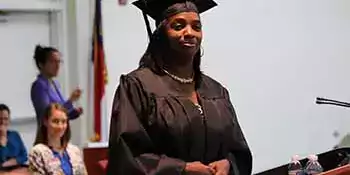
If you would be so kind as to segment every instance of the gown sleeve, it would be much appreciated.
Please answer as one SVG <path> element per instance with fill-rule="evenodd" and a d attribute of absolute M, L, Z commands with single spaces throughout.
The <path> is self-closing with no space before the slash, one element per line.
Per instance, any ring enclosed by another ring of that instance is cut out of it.
<path fill-rule="evenodd" d="M 130 175 L 170 175 L 181 174 L 185 167 L 185 162 L 181 160 L 169 157 L 163 154 L 157 154 L 156 144 L 155 146 L 146 130 L 147 119 L 149 114 L 151 103 L 150 97 L 142 88 L 141 82 L 136 78 L 129 76 L 121 76 L 119 85 L 115 95 L 113 104 L 110 128 L 109 151 L 109 158 L 107 170 L 107 174 Z"/>
<path fill-rule="evenodd" d="M 229 153 L 226 158 L 230 161 L 231 166 L 230 175 L 251 175 L 252 171 L 252 155 L 247 143 L 243 134 L 236 115 L 235 111 L 231 102 L 230 99 L 228 91 L 224 88 L 224 94 L 225 98 L 227 101 L 233 117 L 232 119 L 233 125 L 233 129 L 231 134 L 233 138 L 229 140 L 231 140 L 230 145 L 228 145 L 229 149 Z"/>

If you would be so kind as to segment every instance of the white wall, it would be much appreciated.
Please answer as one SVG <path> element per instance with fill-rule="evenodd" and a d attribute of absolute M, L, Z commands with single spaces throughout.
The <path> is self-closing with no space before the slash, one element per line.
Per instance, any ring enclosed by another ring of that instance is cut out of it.
<path fill-rule="evenodd" d="M 315 105 L 314 101 L 316 96 L 324 96 L 349 101 L 348 90 L 350 86 L 347 76 L 350 72 L 347 65 L 350 64 L 349 44 L 350 14 L 346 9 L 350 5 L 348 1 L 342 0 L 331 1 L 327 0 L 313 0 L 305 1 L 301 0 L 281 1 L 277 0 L 253 1 L 237 0 L 233 1 L 221 1 L 221 6 L 204 18 L 206 33 L 204 45 L 205 51 L 204 67 L 206 72 L 220 80 L 230 89 L 231 99 L 235 106 L 245 133 L 254 154 L 254 170 L 258 171 L 287 162 L 290 156 L 297 153 L 304 156 L 310 153 L 319 153 L 330 149 L 340 140 L 333 137 L 333 133 L 336 129 L 342 136 L 349 132 L 349 128 L 345 126 L 349 121 L 347 110 L 332 107 Z"/>
<path fill-rule="evenodd" d="M 84 114 L 76 121 L 74 121 L 72 127 L 75 128 L 76 133 L 73 133 L 73 141 L 75 140 L 78 145 L 85 146 L 89 141 L 89 139 L 92 135 L 93 126 L 92 123 L 92 115 L 89 111 L 89 89 L 88 84 L 89 78 L 89 67 L 91 64 L 91 44 L 92 18 L 93 12 L 91 6 L 90 1 L 84 0 L 77 0 L 73 1 L 69 0 L 68 4 L 69 8 L 68 18 L 70 22 L 68 30 L 69 36 L 70 34 L 69 40 L 73 43 L 70 43 L 71 47 L 70 48 L 71 55 L 70 70 L 70 89 L 74 89 L 75 87 L 79 87 L 83 90 L 83 94 L 79 101 L 78 105 L 82 106 L 84 110 Z"/>
<path fill-rule="evenodd" d="M 15 10 L 13 9 L 20 10 L 43 10 L 47 11 L 48 9 L 53 10 L 59 10 L 65 5 L 61 2 L 64 2 L 64 0 L 28 0 L 24 1 L 20 0 L 1 0 L 0 2 L 0 6 L 2 10 L 4 9 L 8 9 Z"/>
<path fill-rule="evenodd" d="M 31 105 L 30 92 L 31 83 L 35 80 L 38 71 L 35 65 L 34 59 L 32 58 L 35 45 L 40 43 L 45 45 L 50 44 L 50 29 L 49 16 L 47 12 L 26 13 L 18 12 L 11 12 L 1 17 L 5 22 L 0 22 L 0 48 L 6 48 L 1 51 L 2 54 L 7 56 L 0 57 L 0 61 L 7 64 L 0 64 L 0 79 L 7 81 L 1 84 L 0 93 L 0 102 L 4 103 L 11 107 L 11 118 L 12 120 L 28 118 L 35 118 L 35 112 L 33 106 Z M 9 74 L 12 77 L 9 79 Z M 14 32 L 17 35 L 13 35 Z M 23 38 L 27 38 L 24 41 Z"/>
<path fill-rule="evenodd" d="M 228 1 L 218 0 L 219 6 L 203 15 L 204 31 L 204 48 L 203 71 L 223 83 L 230 91 L 231 99 L 237 111 L 241 125 L 254 155 L 254 173 L 289 162 L 290 155 L 297 154 L 304 156 L 311 153 L 320 153 L 330 149 L 341 140 L 333 136 L 333 132 L 338 131 L 342 137 L 350 130 L 346 124 L 350 120 L 347 110 L 335 107 L 323 106 L 317 106 L 314 101 L 317 96 L 324 96 L 346 101 L 350 99 L 347 95 L 350 84 L 346 77 L 349 73 L 350 57 L 350 14 L 348 10 L 349 2 L 345 0 L 332 1 L 328 0 L 289 0 L 285 1 L 275 0 L 234 0 Z M 103 0 L 103 6 L 105 46 L 110 80 L 107 89 L 108 106 L 111 107 L 114 92 L 118 83 L 120 74 L 128 72 L 137 67 L 138 61 L 144 51 L 147 44 L 147 37 L 141 13 L 131 5 L 120 7 L 115 0 Z"/>

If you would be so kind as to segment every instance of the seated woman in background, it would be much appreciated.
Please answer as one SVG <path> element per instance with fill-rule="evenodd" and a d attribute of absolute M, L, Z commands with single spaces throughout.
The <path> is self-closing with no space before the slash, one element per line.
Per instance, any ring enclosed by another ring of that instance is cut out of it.
<path fill-rule="evenodd" d="M 78 88 L 74 90 L 68 100 L 65 99 L 62 94 L 58 82 L 53 79 L 58 75 L 61 61 L 59 50 L 51 47 L 41 47 L 40 45 L 36 46 L 36 47 L 34 57 L 36 65 L 40 72 L 37 78 L 33 83 L 31 89 L 31 97 L 33 105 L 35 109 L 38 122 L 40 121 L 44 111 L 47 106 L 52 103 L 58 103 L 62 105 L 67 109 L 68 113 L 69 119 L 75 119 L 79 117 L 82 112 L 82 108 L 74 108 L 72 103 L 78 100 L 81 94 L 81 90 Z"/>
<path fill-rule="evenodd" d="M 10 118 L 10 110 L 8 106 L 4 104 L 0 104 L 0 161 L 1 165 L 0 166 L 3 168 L 7 167 L 11 167 L 23 165 L 26 163 L 27 159 L 27 152 L 22 140 L 18 132 L 10 130 L 8 130 Z"/>
<path fill-rule="evenodd" d="M 87 174 L 86 168 L 83 161 L 82 156 L 80 149 L 76 146 L 69 143 L 71 134 L 69 125 L 69 121 L 64 108 L 59 104 L 55 103 L 49 105 L 45 111 L 42 123 L 38 128 L 37 134 L 35 139 L 34 146 L 29 154 L 29 170 L 34 174 L 53 174 L 76 175 L 83 175 Z"/>

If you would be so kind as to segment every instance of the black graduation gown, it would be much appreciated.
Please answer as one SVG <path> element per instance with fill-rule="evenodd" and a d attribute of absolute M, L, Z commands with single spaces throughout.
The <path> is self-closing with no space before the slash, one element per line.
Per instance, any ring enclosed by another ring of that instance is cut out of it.
<path fill-rule="evenodd" d="M 179 88 L 179 83 L 165 75 L 161 76 L 146 68 L 142 68 L 122 76 L 114 98 L 110 128 L 109 153 L 109 161 L 107 171 L 109 175 L 173 175 L 182 174 L 185 167 L 186 162 L 200 161 L 205 164 L 222 159 L 228 159 L 231 164 L 230 174 L 250 175 L 252 167 L 252 156 L 237 120 L 235 112 L 229 98 L 228 92 L 224 87 L 214 80 L 207 76 L 202 75 L 202 81 L 197 90 L 199 101 L 203 109 L 203 116 L 196 106 L 186 97 L 182 95 Z"/>

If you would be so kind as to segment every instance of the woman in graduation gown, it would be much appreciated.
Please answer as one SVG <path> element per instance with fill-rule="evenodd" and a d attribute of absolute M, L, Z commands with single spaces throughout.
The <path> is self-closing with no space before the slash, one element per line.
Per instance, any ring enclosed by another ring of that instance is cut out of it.
<path fill-rule="evenodd" d="M 126 75 L 122 75 L 114 98 L 110 129 L 108 174 L 113 175 L 172 175 L 183 174 L 250 175 L 252 170 L 252 156 L 239 124 L 227 90 L 219 83 L 200 71 L 200 46 L 202 38 L 201 22 L 199 14 L 217 5 L 211 0 L 178 1 L 174 0 L 140 0 L 132 3 L 143 11 L 150 37 L 150 42 L 146 51 L 140 61 L 139 68 Z M 157 27 L 155 31 L 151 33 L 146 14 L 156 20 Z"/>

